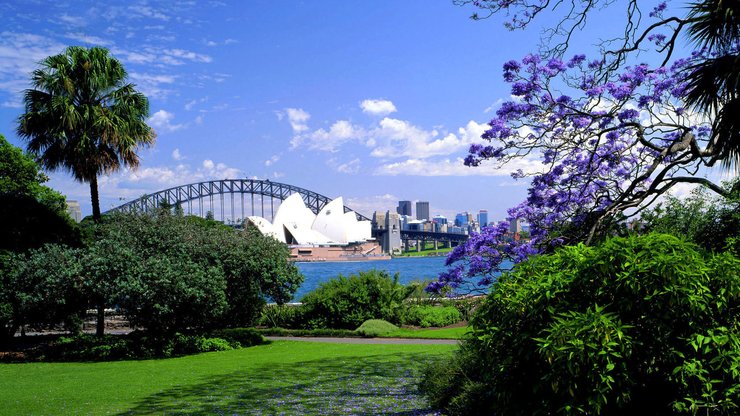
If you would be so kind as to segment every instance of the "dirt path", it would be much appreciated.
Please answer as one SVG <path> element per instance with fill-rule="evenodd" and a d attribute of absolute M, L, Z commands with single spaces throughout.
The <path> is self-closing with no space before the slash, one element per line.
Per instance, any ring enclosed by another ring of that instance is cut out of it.
<path fill-rule="evenodd" d="M 290 341 L 317 342 L 356 344 L 407 344 L 430 345 L 456 345 L 460 341 L 452 339 L 428 339 L 396 338 L 351 338 L 347 337 L 343 338 L 333 337 L 288 337 L 266 336 L 265 338 L 272 341 L 281 341 L 279 340 Z"/>

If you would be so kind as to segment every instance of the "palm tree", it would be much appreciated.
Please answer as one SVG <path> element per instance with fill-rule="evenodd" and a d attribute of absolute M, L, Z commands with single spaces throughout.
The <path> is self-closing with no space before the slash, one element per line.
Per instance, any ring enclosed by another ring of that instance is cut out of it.
<path fill-rule="evenodd" d="M 32 88 L 25 91 L 25 113 L 19 117 L 18 135 L 27 140 L 27 150 L 36 156 L 44 167 L 51 170 L 61 169 L 69 171 L 77 181 L 90 183 L 90 187 L 94 221 L 100 220 L 100 209 L 98 189 L 98 176 L 119 170 L 123 165 L 135 168 L 139 165 L 138 148 L 154 144 L 155 132 L 145 122 L 149 114 L 148 99 L 136 90 L 134 85 L 127 82 L 127 74 L 121 63 L 110 55 L 107 49 L 98 47 L 86 48 L 71 45 L 61 54 L 47 57 L 32 74 Z"/>
<path fill-rule="evenodd" d="M 704 0 L 692 4 L 689 15 L 689 34 L 692 41 L 705 50 L 709 58 L 691 67 L 687 76 L 688 86 L 687 102 L 704 113 L 714 115 L 713 132 L 713 139 L 710 144 L 715 150 L 716 157 L 726 168 L 734 166 L 740 172 L 740 0 Z"/>
<path fill-rule="evenodd" d="M 127 73 L 119 61 L 110 56 L 107 49 L 95 47 L 89 49 L 73 46 L 68 48 L 61 54 L 48 57 L 41 62 L 41 67 L 32 73 L 33 88 L 25 91 L 25 113 L 19 117 L 18 135 L 27 140 L 27 150 L 36 156 L 44 167 L 51 170 L 62 169 L 69 171 L 77 181 L 90 183 L 94 221 L 98 221 L 101 217 L 97 181 L 100 175 L 117 171 L 121 166 L 138 167 L 139 158 L 136 152 L 139 147 L 154 144 L 155 132 L 144 122 L 149 114 L 148 98 L 136 91 L 134 85 L 126 82 Z M 97 335 L 102 336 L 104 332 L 104 300 L 97 299 Z"/>

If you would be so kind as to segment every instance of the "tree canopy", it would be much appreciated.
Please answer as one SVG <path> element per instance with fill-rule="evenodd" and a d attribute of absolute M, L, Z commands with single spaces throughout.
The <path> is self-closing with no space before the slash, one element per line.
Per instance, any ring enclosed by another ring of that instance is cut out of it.
<path fill-rule="evenodd" d="M 76 180 L 90 184 L 94 220 L 100 218 L 97 178 L 101 175 L 116 171 L 123 166 L 137 167 L 139 163 L 137 152 L 140 147 L 154 144 L 155 132 L 145 123 L 149 113 L 148 99 L 135 89 L 135 85 L 127 82 L 127 74 L 121 63 L 110 55 L 107 49 L 98 47 L 88 48 L 70 46 L 61 54 L 48 57 L 42 61 L 39 68 L 33 71 L 31 81 L 33 88 L 26 91 L 24 96 L 25 112 L 19 118 L 18 134 L 27 141 L 27 150 L 38 157 L 44 167 L 52 170 L 61 169 L 69 171 Z"/>

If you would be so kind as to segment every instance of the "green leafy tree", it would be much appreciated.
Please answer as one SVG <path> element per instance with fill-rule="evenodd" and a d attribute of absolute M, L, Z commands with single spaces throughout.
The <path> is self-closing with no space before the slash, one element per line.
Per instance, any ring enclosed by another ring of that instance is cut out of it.
<path fill-rule="evenodd" d="M 23 254 L 14 253 L 5 264 L 5 269 L 0 275 L 0 342 L 12 337 L 18 329 L 27 325 L 36 328 L 49 328 L 63 322 L 72 332 L 79 330 L 80 317 L 84 312 L 86 306 L 81 278 L 82 266 L 80 259 L 81 250 L 60 245 L 50 244 Z"/>
<path fill-rule="evenodd" d="M 48 180 L 35 161 L 20 149 L 10 144 L 0 134 L 0 251 L 22 251 L 33 248 L 38 248 L 47 243 L 56 243 L 76 244 L 80 241 L 77 228 L 67 214 L 64 196 L 43 184 Z"/>
<path fill-rule="evenodd" d="M 245 326 L 254 324 L 268 296 L 281 303 L 289 300 L 302 281 L 302 277 L 295 266 L 288 263 L 288 247 L 256 233 L 239 231 L 217 222 L 194 217 L 181 217 L 161 211 L 152 216 L 124 214 L 105 216 L 100 223 L 94 223 L 84 262 L 89 297 L 98 310 L 119 304 L 130 320 L 149 329 L 171 332 L 191 328 L 205 328 L 217 326 Z"/>
<path fill-rule="evenodd" d="M 98 176 L 119 170 L 122 166 L 137 167 L 139 163 L 138 148 L 154 144 L 155 134 L 145 121 L 149 114 L 149 104 L 147 98 L 136 90 L 134 85 L 127 82 L 127 74 L 121 63 L 110 55 L 107 49 L 98 47 L 88 48 L 73 46 L 67 48 L 62 54 L 51 56 L 43 60 L 40 68 L 33 71 L 31 79 L 33 87 L 24 93 L 25 113 L 19 117 L 18 135 L 27 140 L 27 150 L 36 156 L 45 168 L 53 170 L 60 169 L 69 171 L 77 181 L 89 183 L 94 219 L 100 220 L 100 207 L 98 191 Z"/>
<path fill-rule="evenodd" d="M 719 252 L 730 248 L 732 241 L 740 237 L 740 178 L 723 184 L 729 197 L 718 197 L 701 188 L 694 189 L 689 196 L 683 199 L 670 196 L 662 203 L 642 214 L 642 231 L 672 234 L 688 240 L 709 251 Z M 740 256 L 740 249 L 734 253 Z"/>

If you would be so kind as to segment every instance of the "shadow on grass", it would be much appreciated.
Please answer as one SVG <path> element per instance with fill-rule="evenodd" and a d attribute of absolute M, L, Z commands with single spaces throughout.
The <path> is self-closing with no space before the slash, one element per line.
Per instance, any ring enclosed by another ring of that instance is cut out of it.
<path fill-rule="evenodd" d="M 308 414 L 401 415 L 421 415 L 438 414 L 430 408 L 416 387 L 421 368 L 430 356 L 423 354 L 398 354 L 391 357 L 387 355 L 330 358 L 296 363 L 275 364 L 235 372 L 210 378 L 198 384 L 179 386 L 145 398 L 123 414 L 128 415 L 159 414 L 201 415 L 223 414 L 236 415 L 283 414 L 287 415 Z"/>

